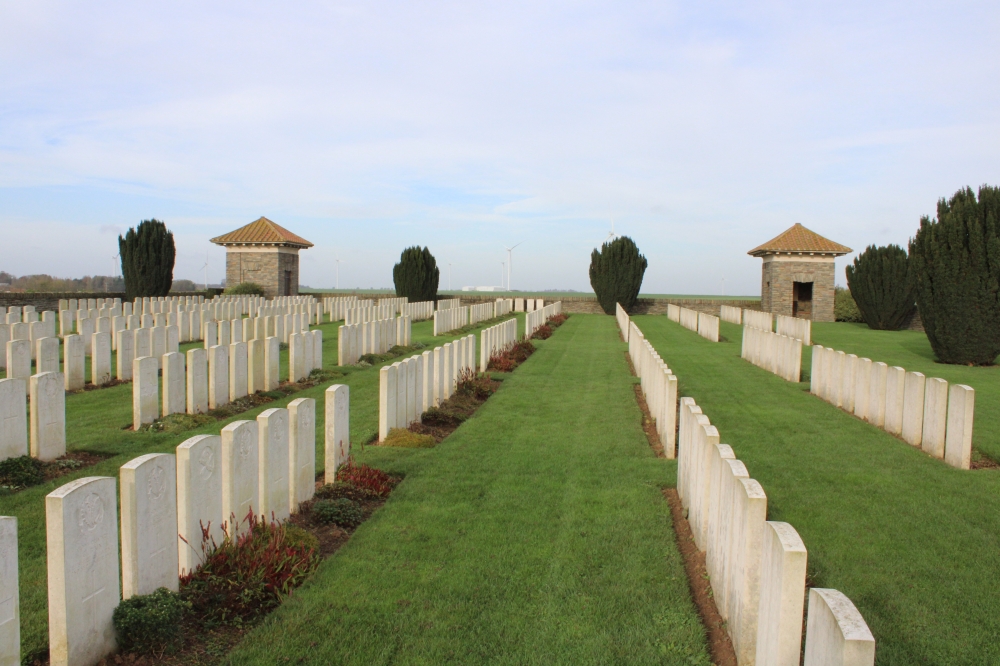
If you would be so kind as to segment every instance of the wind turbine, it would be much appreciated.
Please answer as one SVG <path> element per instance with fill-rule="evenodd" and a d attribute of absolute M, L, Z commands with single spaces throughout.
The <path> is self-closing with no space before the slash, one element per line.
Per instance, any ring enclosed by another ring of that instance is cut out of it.
<path fill-rule="evenodd" d="M 202 268 L 204 270 L 205 284 L 205 291 L 208 292 L 208 274 L 209 260 L 208 262 L 209 256 L 206 250 L 206 259 L 205 263 Z"/>
<path fill-rule="evenodd" d="M 340 290 L 339 289 L 339 266 L 340 262 L 339 255 L 337 255 L 336 260 L 336 289 Z"/>
<path fill-rule="evenodd" d="M 512 261 L 512 250 L 525 242 L 523 241 L 511 247 L 504 246 L 507 251 L 508 255 L 507 270 L 507 290 L 510 291 L 511 289 L 511 278 L 510 280 Z"/>
<path fill-rule="evenodd" d="M 617 238 L 617 234 L 615 233 L 614 224 L 614 220 L 613 216 L 610 216 L 611 220 L 611 230 L 603 243 L 606 243 L 615 238 Z"/>
<path fill-rule="evenodd" d="M 502 291 L 504 284 L 504 277 L 506 264 L 505 262 L 501 262 L 501 280 L 500 285 Z"/>

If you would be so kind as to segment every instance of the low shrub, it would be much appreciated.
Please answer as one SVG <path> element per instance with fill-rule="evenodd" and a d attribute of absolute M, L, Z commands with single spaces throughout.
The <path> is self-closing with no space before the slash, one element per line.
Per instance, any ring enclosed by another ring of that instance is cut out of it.
<path fill-rule="evenodd" d="M 362 522 L 363 516 L 361 508 L 352 500 L 344 498 L 325 499 L 314 502 L 311 511 L 318 522 L 325 524 L 335 524 L 340 527 L 347 528 L 354 528 Z"/>
<path fill-rule="evenodd" d="M 835 320 L 839 322 L 849 322 L 860 323 L 864 320 L 849 290 L 839 287 L 835 287 L 835 301 L 834 305 L 835 313 Z"/>
<path fill-rule="evenodd" d="M 416 433 L 404 428 L 392 428 L 382 443 L 383 446 L 387 446 L 407 448 L 433 448 L 437 443 L 433 437 Z"/>
<path fill-rule="evenodd" d="M 372 468 L 365 464 L 356 465 L 352 458 L 337 470 L 336 480 L 348 482 L 357 488 L 371 492 L 380 497 L 385 497 L 391 492 L 399 480 L 376 468 Z"/>
<path fill-rule="evenodd" d="M 343 481 L 336 481 L 331 484 L 326 484 L 317 489 L 314 496 L 317 500 L 328 499 L 347 498 L 358 502 L 368 500 L 379 499 L 381 496 L 371 490 L 359 488 L 350 483 Z"/>
<path fill-rule="evenodd" d="M 473 370 L 467 368 L 461 371 L 457 380 L 455 392 L 460 395 L 473 397 L 479 400 L 485 400 L 495 393 L 498 387 L 498 383 L 490 379 L 488 375 L 475 373 Z"/>
<path fill-rule="evenodd" d="M 202 546 L 206 553 L 204 564 L 192 573 L 181 577 L 181 596 L 192 605 L 193 611 L 203 622 L 238 625 L 254 620 L 280 604 L 281 600 L 308 577 L 319 563 L 319 551 L 294 531 L 289 535 L 290 525 L 264 522 L 252 513 L 248 513 L 242 530 L 236 535 L 224 526 L 224 536 L 221 544 L 214 544 L 207 528 L 203 527 Z"/>
<path fill-rule="evenodd" d="M 113 623 L 117 636 L 118 644 L 123 651 L 140 654 L 161 653 L 177 646 L 180 638 L 181 624 L 184 613 L 191 606 L 179 594 L 171 592 L 165 588 L 160 588 L 151 594 L 134 596 L 121 602 L 113 612 Z"/>
<path fill-rule="evenodd" d="M 285 535 L 284 542 L 288 547 L 313 549 L 318 551 L 320 547 L 319 539 L 313 534 L 307 530 L 295 525 L 285 524 Z"/>
<path fill-rule="evenodd" d="M 552 328 L 557 328 L 563 324 L 568 319 L 568 315 L 560 313 L 549 318 L 546 323 Z"/>
<path fill-rule="evenodd" d="M 421 420 L 422 424 L 431 427 L 456 427 L 466 420 L 466 416 L 462 414 L 458 414 L 438 407 L 432 407 L 422 415 Z"/>
<path fill-rule="evenodd" d="M 230 287 L 226 287 L 223 294 L 242 295 L 247 295 L 266 296 L 262 286 L 253 282 L 243 282 Z"/>
<path fill-rule="evenodd" d="M 515 342 L 507 345 L 491 356 L 488 368 L 499 372 L 512 372 L 519 364 L 524 362 L 536 349 L 533 344 L 528 340 L 523 338 Z"/>
<path fill-rule="evenodd" d="M 534 331 L 531 336 L 532 339 L 539 339 L 544 340 L 549 338 L 552 334 L 552 328 L 548 324 L 544 324 Z"/>
<path fill-rule="evenodd" d="M 21 457 L 10 458 L 0 461 L 0 485 L 14 489 L 20 489 L 40 484 L 44 479 L 41 462 L 29 456 L 19 456 Z"/>

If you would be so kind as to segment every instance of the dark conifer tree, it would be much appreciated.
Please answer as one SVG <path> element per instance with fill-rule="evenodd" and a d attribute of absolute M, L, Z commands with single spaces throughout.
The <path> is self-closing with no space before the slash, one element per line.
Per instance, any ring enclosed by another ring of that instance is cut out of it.
<path fill-rule="evenodd" d="M 589 274 L 592 287 L 603 310 L 608 314 L 615 314 L 615 304 L 619 303 L 626 311 L 630 310 L 636 303 L 644 274 L 648 264 L 646 258 L 640 254 L 636 244 L 628 237 L 623 236 L 603 244 L 601 250 L 593 249 Z"/>
<path fill-rule="evenodd" d="M 939 200 L 936 220 L 924 216 L 909 249 L 915 283 L 917 306 L 930 343 L 939 360 L 947 363 L 985 365 L 993 363 L 1000 352 L 1000 188 L 983 185 L 979 190 L 978 198 L 971 188 L 960 190 L 948 201 Z"/>
<path fill-rule="evenodd" d="M 864 320 L 872 330 L 898 330 L 904 325 L 915 309 L 915 297 L 908 256 L 904 249 L 896 245 L 880 247 L 872 245 L 854 259 L 853 264 L 846 267 L 846 277 L 851 294 Z"/>
<path fill-rule="evenodd" d="M 124 238 L 119 235 L 119 250 L 127 300 L 131 300 L 137 297 L 155 297 L 168 295 L 173 281 L 173 270 L 175 259 L 175 246 L 172 233 L 168 231 L 164 223 L 154 219 L 142 221 L 137 227 L 129 229 Z"/>
<path fill-rule="evenodd" d="M 436 299 L 439 282 L 439 271 L 434 257 L 426 247 L 413 246 L 402 251 L 400 262 L 395 265 L 393 271 L 393 277 L 396 295 L 400 297 L 407 297 L 410 302 L 432 301 Z"/>

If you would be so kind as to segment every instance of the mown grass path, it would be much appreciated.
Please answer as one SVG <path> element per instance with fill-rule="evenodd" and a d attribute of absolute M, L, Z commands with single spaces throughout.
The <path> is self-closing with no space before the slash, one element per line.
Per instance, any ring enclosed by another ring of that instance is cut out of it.
<path fill-rule="evenodd" d="M 941 664 L 1000 664 L 1000 529 L 1000 475 L 995 471 L 963 471 L 954 469 L 808 393 L 808 383 L 793 384 L 740 359 L 740 327 L 725 324 L 722 331 L 728 342 L 712 343 L 661 316 L 640 316 L 633 319 L 679 378 L 679 396 L 693 396 L 768 495 L 768 519 L 789 522 L 798 530 L 809 550 L 810 586 L 838 588 L 852 599 L 868 623 L 877 641 L 876 663 L 883 665 Z"/>
<path fill-rule="evenodd" d="M 361 458 L 408 474 L 389 500 L 316 575 L 231 654 L 229 664 L 292 664 L 708 664 L 704 632 L 691 600 L 661 486 L 673 484 L 674 464 L 654 458 L 645 438 L 621 344 L 613 317 L 573 315 L 470 420 L 438 447 L 405 455 L 369 446 Z"/>

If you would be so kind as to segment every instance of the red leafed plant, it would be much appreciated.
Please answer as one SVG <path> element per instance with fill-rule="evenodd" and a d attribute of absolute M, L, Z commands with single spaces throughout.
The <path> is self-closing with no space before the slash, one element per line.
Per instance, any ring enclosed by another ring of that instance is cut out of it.
<path fill-rule="evenodd" d="M 365 464 L 356 465 L 352 457 L 337 470 L 336 480 L 349 483 L 360 490 L 368 492 L 379 497 L 386 497 L 394 488 L 398 484 L 399 480 L 376 468 L 372 468 Z"/>
<path fill-rule="evenodd" d="M 539 339 L 544 340 L 549 338 L 552 334 L 552 328 L 548 324 L 544 324 L 535 330 L 531 337 L 534 339 Z"/>
<path fill-rule="evenodd" d="M 466 368 L 460 372 L 456 385 L 456 393 L 475 398 L 482 401 L 487 399 L 498 390 L 500 383 L 491 379 L 486 373 L 478 374 L 472 369 Z"/>
<path fill-rule="evenodd" d="M 488 369 L 500 372 L 512 372 L 519 364 L 524 362 L 536 349 L 530 341 L 522 338 L 516 342 L 510 343 L 493 353 L 490 358 Z"/>
<path fill-rule="evenodd" d="M 202 526 L 202 546 L 206 560 L 197 570 L 180 578 L 181 597 L 192 604 L 192 612 L 203 621 L 222 624 L 241 624 L 261 616 L 280 604 L 282 599 L 309 576 L 319 563 L 320 557 L 316 548 L 301 539 L 295 532 L 301 529 L 274 522 L 268 523 L 254 515 L 251 510 L 244 521 L 244 527 L 236 534 L 224 523 L 222 544 L 215 544 L 208 527 Z"/>
<path fill-rule="evenodd" d="M 568 318 L 568 316 L 564 314 L 558 314 L 549 318 L 546 323 L 551 328 L 556 328 L 562 325 Z"/>

